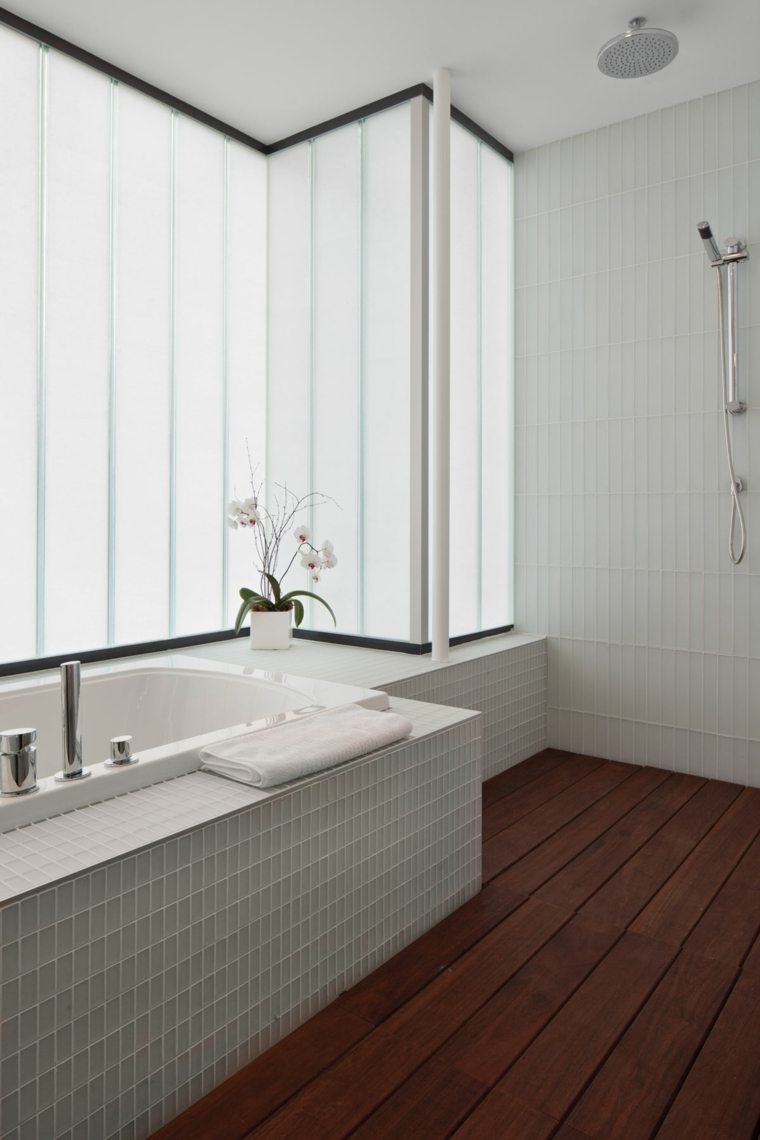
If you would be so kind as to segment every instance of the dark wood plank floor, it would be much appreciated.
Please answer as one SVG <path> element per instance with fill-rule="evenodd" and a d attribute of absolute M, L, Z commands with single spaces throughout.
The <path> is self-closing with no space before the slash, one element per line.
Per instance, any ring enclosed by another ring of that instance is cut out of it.
<path fill-rule="evenodd" d="M 159 1140 L 337 1140 L 341 1137 L 480 1140 L 646 1140 L 754 1140 L 760 1118 L 760 790 L 549 750 L 490 780 L 483 789 L 484 888 L 479 895 L 158 1133 Z"/>

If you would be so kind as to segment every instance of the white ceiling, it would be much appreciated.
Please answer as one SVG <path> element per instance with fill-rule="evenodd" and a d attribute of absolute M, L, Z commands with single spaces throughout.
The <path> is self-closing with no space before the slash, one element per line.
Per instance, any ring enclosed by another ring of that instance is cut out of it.
<path fill-rule="evenodd" d="M 121 0 L 10 0 L 12 10 L 267 143 L 408 86 L 430 79 L 437 65 L 451 68 L 453 102 L 515 151 L 700 95 L 760 78 L 760 3 L 756 0 L 515 0 Z M 638 80 L 610 80 L 596 69 L 596 50 L 638 14 L 677 33 L 681 47 L 676 61 L 663 72 Z"/>

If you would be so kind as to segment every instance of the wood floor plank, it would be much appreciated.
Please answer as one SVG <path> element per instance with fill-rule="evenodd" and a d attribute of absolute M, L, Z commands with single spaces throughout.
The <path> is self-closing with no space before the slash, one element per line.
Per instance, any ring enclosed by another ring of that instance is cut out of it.
<path fill-rule="evenodd" d="M 760 831 L 760 789 L 746 788 L 677 870 L 671 875 L 630 926 L 632 930 L 675 946 L 681 946 Z"/>
<path fill-rule="evenodd" d="M 535 953 L 566 923 L 568 913 L 530 899 L 459 959 L 315 1081 L 307 1086 L 251 1135 L 268 1139 L 306 1135 L 312 1140 L 338 1140 L 352 1130 L 423 1063 Z"/>
<path fill-rule="evenodd" d="M 527 759 L 484 782 L 483 787 L 483 806 L 484 810 L 499 799 L 517 790 L 526 784 L 543 776 L 558 765 L 572 761 L 573 753 L 553 749 L 546 749 L 531 758 Z"/>
<path fill-rule="evenodd" d="M 661 828 L 706 782 L 691 776 L 664 773 L 666 778 L 651 795 L 646 797 L 616 823 L 537 889 L 535 893 L 547 901 L 559 898 L 578 909 Z M 525 859 L 493 881 L 510 884 L 521 880 L 518 872 Z M 532 877 L 525 882 L 533 882 Z"/>
<path fill-rule="evenodd" d="M 444 1140 L 551 1019 L 611 948 L 623 931 L 602 931 L 575 918 L 562 929 L 373 1114 L 354 1135 L 359 1140 L 381 1140 L 389 1136 L 424 1136 L 426 1140 Z"/>
<path fill-rule="evenodd" d="M 498 1083 L 495 1087 L 551 1117 L 561 1120 L 670 966 L 677 952 L 665 944 L 627 932 L 575 993 L 546 1028 Z"/>
<path fill-rule="evenodd" d="M 487 885 L 481 892 L 390 959 L 339 998 L 336 1004 L 376 1026 L 480 940 L 525 901 L 526 896 L 505 885 L 496 882 Z"/>
<path fill-rule="evenodd" d="M 594 1140 L 583 1133 L 565 1122 L 560 1127 L 552 1136 L 552 1140 Z"/>
<path fill-rule="evenodd" d="M 542 805 L 550 801 L 561 792 L 575 784 L 596 769 L 603 766 L 604 761 L 590 758 L 573 758 L 571 761 L 555 766 L 540 779 L 529 782 L 513 792 L 497 800 L 483 815 L 483 840 L 487 839 L 510 826 Z"/>
<path fill-rule="evenodd" d="M 580 912 L 603 925 L 628 925 L 742 792 L 738 786 L 711 780 L 695 793 L 679 811 L 675 814 L 582 905 Z"/>
<path fill-rule="evenodd" d="M 753 842 L 684 943 L 685 948 L 696 954 L 739 967 L 756 940 L 760 927 L 760 835 Z"/>
<path fill-rule="evenodd" d="M 595 843 L 601 842 L 601 838 L 613 828 L 616 835 L 626 835 L 626 823 L 615 826 L 669 779 L 667 772 L 651 768 L 640 768 L 633 775 L 566 825 L 492 881 L 509 885 L 520 882 L 523 892 L 533 893 Z M 618 851 L 618 841 L 611 845 Z M 555 892 L 554 897 L 562 897 L 560 892 Z M 661 804 L 659 797 L 654 797 Z"/>
<path fill-rule="evenodd" d="M 760 932 L 755 939 L 753 944 L 744 962 L 743 967 L 743 972 L 760 978 Z"/>
<path fill-rule="evenodd" d="M 739 978 L 657 1135 L 658 1140 L 682 1140 L 686 1137 L 708 1137 L 712 1140 L 753 1140 L 760 1115 L 760 1081 L 758 1077 L 758 1058 L 760 1054 L 760 979 L 746 975 Z"/>
<path fill-rule="evenodd" d="M 558 1121 L 539 1111 L 494 1088 L 476 1109 L 452 1135 L 457 1140 L 545 1140 L 554 1134 Z"/>
<path fill-rule="evenodd" d="M 601 765 L 504 830 L 494 835 L 483 843 L 483 880 L 487 882 L 506 869 L 624 781 L 632 777 L 638 766 L 608 762 Z"/>
<path fill-rule="evenodd" d="M 702 958 L 684 951 L 678 957 L 602 1067 L 568 1118 L 568 1123 L 595 1140 L 648 1140 L 667 1108 L 673 1093 L 687 1072 L 736 977 L 736 969 L 722 963 Z"/>
<path fill-rule="evenodd" d="M 284 1103 L 295 1093 L 373 1029 L 372 1025 L 332 1004 L 317 1014 L 154 1134 L 153 1140 L 239 1140 Z"/>
<path fill-rule="evenodd" d="M 489 1092 L 490 1086 L 453 1067 L 436 1054 L 375 1111 L 364 1124 L 351 1134 L 353 1140 L 385 1140 L 389 1137 L 423 1137 L 427 1140 L 442 1140 L 450 1135 L 455 1128 L 464 1121 L 478 1103 Z"/>

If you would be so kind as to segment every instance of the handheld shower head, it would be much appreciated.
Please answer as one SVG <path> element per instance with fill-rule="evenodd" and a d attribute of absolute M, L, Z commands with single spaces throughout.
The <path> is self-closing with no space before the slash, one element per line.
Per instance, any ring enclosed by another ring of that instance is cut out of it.
<path fill-rule="evenodd" d="M 698 232 L 703 242 L 708 259 L 712 265 L 722 262 L 722 256 L 720 250 L 715 241 L 710 225 L 707 221 L 703 221 L 697 224 Z"/>

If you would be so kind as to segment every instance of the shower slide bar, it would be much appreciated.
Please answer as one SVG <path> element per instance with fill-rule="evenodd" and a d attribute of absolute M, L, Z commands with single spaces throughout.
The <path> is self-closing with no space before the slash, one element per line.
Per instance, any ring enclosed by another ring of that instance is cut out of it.
<path fill-rule="evenodd" d="M 728 238 L 725 253 L 718 247 L 708 221 L 699 222 L 697 228 L 711 266 L 717 270 L 719 326 L 720 345 L 719 352 L 723 410 L 724 437 L 730 482 L 731 508 L 728 543 L 729 559 L 737 566 L 743 559 L 746 547 L 746 526 L 740 495 L 745 488 L 741 479 L 736 476 L 734 465 L 733 446 L 729 417 L 746 412 L 746 405 L 739 399 L 738 380 L 738 336 L 737 265 L 750 257 L 746 244 L 737 238 Z M 724 288 L 723 270 L 726 274 L 726 287 Z"/>

